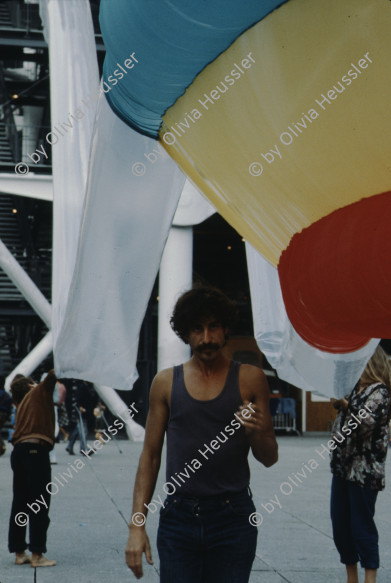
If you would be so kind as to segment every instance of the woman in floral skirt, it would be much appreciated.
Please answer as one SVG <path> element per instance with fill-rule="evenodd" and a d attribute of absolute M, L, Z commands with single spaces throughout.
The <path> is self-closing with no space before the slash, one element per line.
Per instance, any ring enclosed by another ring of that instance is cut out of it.
<path fill-rule="evenodd" d="M 334 401 L 334 407 L 340 410 L 333 426 L 333 438 L 335 446 L 331 455 L 331 470 L 333 474 L 331 493 L 331 515 L 334 542 L 347 571 L 347 583 L 359 583 L 357 564 L 359 560 L 365 571 L 365 583 L 375 583 L 379 561 L 378 532 L 374 521 L 375 505 L 378 493 L 385 488 L 385 463 L 388 450 L 390 406 L 391 368 L 387 354 L 379 346 L 368 363 L 358 383 L 347 397 Z"/>

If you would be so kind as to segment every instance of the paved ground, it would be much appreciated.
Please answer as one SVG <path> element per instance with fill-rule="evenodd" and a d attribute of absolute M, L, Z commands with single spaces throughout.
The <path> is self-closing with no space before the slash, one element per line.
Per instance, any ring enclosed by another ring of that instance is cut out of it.
<path fill-rule="evenodd" d="M 52 500 L 47 556 L 57 559 L 57 567 L 35 570 L 28 566 L 15 566 L 7 548 L 7 533 L 11 494 L 12 474 L 9 465 L 10 446 L 0 461 L 0 583 L 123 583 L 136 580 L 126 566 L 124 560 L 124 548 L 127 537 L 127 523 L 130 516 L 132 490 L 141 444 L 121 441 L 122 455 L 115 444 L 112 440 L 76 473 L 69 467 L 79 456 L 70 457 L 64 450 L 64 444 L 56 445 L 58 464 L 53 466 L 53 480 L 57 476 L 63 485 L 58 484 L 58 491 Z M 330 477 L 327 456 L 323 459 L 317 452 L 327 440 L 327 436 L 311 437 L 279 436 L 280 462 L 269 470 L 251 460 L 253 493 L 260 520 L 257 554 L 250 583 L 345 583 L 344 569 L 339 560 L 332 541 L 329 514 Z M 378 583 L 391 583 L 391 455 L 388 466 L 389 486 L 379 496 L 377 506 L 377 520 L 381 544 L 381 566 L 378 577 Z M 155 541 L 158 518 L 157 513 L 148 517 L 148 529 L 153 547 L 154 567 L 145 566 L 143 582 L 157 583 L 159 564 Z M 160 492 L 165 479 L 163 463 L 156 492 Z M 65 472 L 74 476 L 66 483 L 62 476 Z"/>

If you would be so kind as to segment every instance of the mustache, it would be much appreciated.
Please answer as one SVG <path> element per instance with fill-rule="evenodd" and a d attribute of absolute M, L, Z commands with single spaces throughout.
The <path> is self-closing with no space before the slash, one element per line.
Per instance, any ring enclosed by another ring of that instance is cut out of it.
<path fill-rule="evenodd" d="M 206 343 L 208 344 L 203 344 L 199 346 L 196 350 L 197 352 L 201 352 L 212 349 L 217 350 L 221 347 L 217 344 L 213 343 Z"/>

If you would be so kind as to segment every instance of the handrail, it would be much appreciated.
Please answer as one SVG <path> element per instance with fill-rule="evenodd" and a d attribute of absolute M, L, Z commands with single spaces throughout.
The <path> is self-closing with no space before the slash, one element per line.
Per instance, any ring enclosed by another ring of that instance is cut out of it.
<path fill-rule="evenodd" d="M 11 21 L 13 27 L 25 30 L 28 37 L 32 29 L 38 30 L 42 30 L 42 27 L 39 15 L 39 9 L 38 5 L 25 4 L 22 0 L 7 2 L 9 12 Z"/>
<path fill-rule="evenodd" d="M 13 159 L 15 163 L 20 160 L 21 154 L 20 138 L 15 124 L 12 110 L 9 105 L 5 105 L 3 108 L 5 123 L 3 124 L 6 130 L 7 137 L 10 147 L 12 154 Z"/>
<path fill-rule="evenodd" d="M 15 123 L 12 109 L 9 103 L 6 103 L 7 92 L 3 72 L 2 62 L 0 65 L 0 100 L 5 104 L 2 106 L 3 120 L 13 159 L 15 163 L 20 160 L 21 152 L 21 147 L 19 135 Z"/>

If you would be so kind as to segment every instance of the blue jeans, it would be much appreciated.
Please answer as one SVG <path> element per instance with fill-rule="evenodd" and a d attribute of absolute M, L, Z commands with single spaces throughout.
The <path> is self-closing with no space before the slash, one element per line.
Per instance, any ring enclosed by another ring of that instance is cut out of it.
<path fill-rule="evenodd" d="M 87 424 L 87 420 L 83 419 L 82 425 L 80 419 L 76 424 L 71 434 L 67 445 L 66 450 L 73 453 L 73 449 L 77 438 L 79 438 L 80 442 L 80 452 L 87 449 L 87 443 L 86 438 L 88 431 Z"/>
<path fill-rule="evenodd" d="M 248 583 L 252 565 L 255 555 L 258 530 L 249 523 L 249 517 L 256 509 L 247 490 L 241 492 L 197 499 L 175 494 L 168 496 L 160 513 L 160 520 L 157 539 L 157 545 L 160 561 L 160 583 Z"/>
<path fill-rule="evenodd" d="M 378 532 L 374 521 L 375 507 L 378 492 L 361 486 L 357 483 L 344 480 L 336 476 L 333 476 L 331 491 L 331 515 L 334 541 L 341 558 L 341 562 L 345 564 L 356 564 L 360 559 L 361 567 L 369 569 L 377 569 L 379 565 Z"/>

